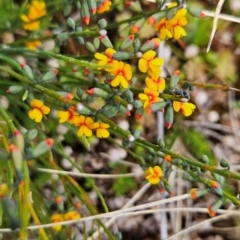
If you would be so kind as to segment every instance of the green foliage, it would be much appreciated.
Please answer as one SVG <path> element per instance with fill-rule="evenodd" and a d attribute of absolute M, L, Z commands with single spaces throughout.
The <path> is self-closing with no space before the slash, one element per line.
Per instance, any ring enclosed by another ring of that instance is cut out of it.
<path fill-rule="evenodd" d="M 217 162 L 212 150 L 211 151 L 211 146 L 209 142 L 206 139 L 204 135 L 200 132 L 196 130 L 192 129 L 186 129 L 185 127 L 184 131 L 180 132 L 182 133 L 182 140 L 185 145 L 190 153 L 196 158 L 199 158 L 202 154 L 207 155 L 210 161 L 209 164 L 212 165 L 217 165 Z"/>
<path fill-rule="evenodd" d="M 133 178 L 128 177 L 126 178 L 119 178 L 116 180 L 114 182 L 112 189 L 113 190 L 115 195 L 117 196 L 121 196 L 127 193 L 132 190 L 136 190 L 138 187 L 135 179 Z"/>

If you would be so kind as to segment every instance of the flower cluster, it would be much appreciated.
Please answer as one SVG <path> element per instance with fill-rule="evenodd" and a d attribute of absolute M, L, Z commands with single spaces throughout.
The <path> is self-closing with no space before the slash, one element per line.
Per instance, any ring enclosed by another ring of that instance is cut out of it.
<path fill-rule="evenodd" d="M 55 223 L 59 222 L 72 220 L 76 220 L 81 218 L 81 216 L 78 212 L 74 211 L 70 211 L 64 214 L 64 215 L 56 213 L 51 216 L 51 222 Z M 52 229 L 56 231 L 60 231 L 62 229 L 62 225 L 55 225 L 57 226 L 53 226 Z"/>
<path fill-rule="evenodd" d="M 23 27 L 25 30 L 32 31 L 38 30 L 40 27 L 40 18 L 46 15 L 46 6 L 44 1 L 42 0 L 33 0 L 28 7 L 27 13 L 25 14 L 21 14 L 21 16 L 20 17 L 23 22 Z"/>
<path fill-rule="evenodd" d="M 154 25 L 154 30 L 158 32 L 159 33 L 159 37 L 161 40 L 165 40 L 171 38 L 173 38 L 177 40 L 181 38 L 182 37 L 186 36 L 187 33 L 183 27 L 187 25 L 188 22 L 186 18 L 187 10 L 186 8 L 178 8 L 175 13 L 171 19 L 167 19 L 166 17 L 161 18 L 157 22 L 157 19 L 153 16 L 149 17 L 148 22 L 150 24 Z M 172 8 L 177 6 L 177 3 L 173 3 L 168 6 L 168 8 Z"/>
<path fill-rule="evenodd" d="M 97 53 L 94 55 L 97 60 L 97 63 L 99 67 L 99 69 L 103 69 L 110 74 L 111 78 L 110 78 L 109 82 L 112 87 L 116 87 L 119 86 L 125 89 L 129 87 L 130 81 L 132 78 L 132 69 L 130 65 L 123 62 L 122 61 L 114 60 L 113 56 L 115 52 L 117 51 L 111 48 L 107 48 L 104 53 L 105 54 L 99 53 Z"/>
<path fill-rule="evenodd" d="M 108 124 L 99 122 L 94 122 L 94 120 L 90 117 L 88 117 L 81 115 L 77 112 L 75 107 L 70 107 L 68 110 L 58 111 L 59 123 L 62 123 L 67 122 L 74 125 L 78 127 L 77 135 L 80 137 L 84 136 L 88 137 L 92 136 L 92 131 L 96 129 L 96 136 L 99 138 L 107 138 L 109 137 L 109 133 L 108 128 L 110 127 Z"/>

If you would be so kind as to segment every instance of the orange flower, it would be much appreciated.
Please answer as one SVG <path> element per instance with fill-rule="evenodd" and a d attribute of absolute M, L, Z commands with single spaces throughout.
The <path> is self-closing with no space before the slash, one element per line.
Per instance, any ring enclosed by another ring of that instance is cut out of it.
<path fill-rule="evenodd" d="M 109 0 L 103 0 L 100 2 L 101 3 L 97 5 L 97 13 L 101 13 L 100 14 L 106 11 L 110 10 L 110 9 L 112 2 Z"/>
<path fill-rule="evenodd" d="M 67 121 L 72 124 L 74 124 L 76 119 L 79 115 L 80 114 L 76 112 L 76 107 L 72 107 L 74 106 L 70 107 L 69 109 L 65 111 L 58 111 L 59 123 L 63 123 Z"/>
<path fill-rule="evenodd" d="M 166 40 L 170 38 L 172 38 L 172 34 L 170 26 L 168 23 L 168 21 L 165 17 L 162 19 L 154 25 L 154 30 L 159 32 L 159 38 L 162 40 Z"/>
<path fill-rule="evenodd" d="M 156 166 L 152 167 L 154 168 L 150 167 L 145 171 L 146 179 L 150 182 L 148 183 L 154 184 L 158 184 L 160 182 L 160 178 L 163 176 L 162 169 L 158 166 Z"/>
<path fill-rule="evenodd" d="M 38 0 L 33 0 L 29 6 L 28 5 L 28 10 L 27 14 L 21 14 L 21 16 L 20 17 L 23 22 L 23 27 L 25 30 L 34 31 L 39 29 L 40 25 L 40 21 L 36 20 L 46 15 L 46 6 L 44 1 Z"/>
<path fill-rule="evenodd" d="M 88 117 L 87 117 L 80 115 L 75 118 L 74 122 L 76 126 L 79 126 L 79 131 L 78 129 L 77 135 L 80 137 L 84 136 L 88 137 L 92 136 L 92 126 L 94 122 L 92 118 Z"/>
<path fill-rule="evenodd" d="M 141 93 L 138 95 L 141 102 L 142 102 L 143 106 L 143 108 L 147 110 L 147 112 L 150 111 L 150 107 L 152 103 L 159 102 L 161 101 L 161 98 L 157 96 L 159 96 L 159 92 L 157 91 L 150 90 L 149 88 L 145 88 L 144 91 L 144 93 Z"/>
<path fill-rule="evenodd" d="M 130 79 L 131 81 L 132 75 L 132 70 L 130 65 L 122 62 L 123 61 L 120 61 L 116 63 L 117 68 L 115 70 L 110 72 L 110 75 L 115 77 L 110 81 L 111 86 L 116 87 L 120 85 L 120 86 L 124 88 L 128 88 L 129 84 Z"/>
<path fill-rule="evenodd" d="M 109 136 L 109 131 L 106 129 L 110 127 L 110 125 L 109 124 L 96 122 L 92 125 L 92 129 L 96 129 L 96 134 L 98 138 L 108 138 Z"/>
<path fill-rule="evenodd" d="M 157 74 L 159 73 L 160 76 L 160 67 L 163 63 L 163 59 L 162 58 L 154 57 L 156 56 L 156 52 L 152 50 L 148 50 L 150 51 L 145 52 L 140 59 L 138 63 L 139 70 L 144 73 L 148 71 Z"/>
<path fill-rule="evenodd" d="M 28 113 L 29 118 L 37 122 L 41 122 L 42 119 L 44 115 L 46 115 L 50 112 L 50 108 L 44 105 L 42 101 L 35 99 L 33 99 L 30 104 L 32 108 Z"/>
<path fill-rule="evenodd" d="M 196 107 L 194 104 L 186 102 L 180 102 L 174 101 L 173 103 L 173 107 L 176 112 L 177 112 L 181 111 L 184 116 L 190 116 L 193 112 Z"/>

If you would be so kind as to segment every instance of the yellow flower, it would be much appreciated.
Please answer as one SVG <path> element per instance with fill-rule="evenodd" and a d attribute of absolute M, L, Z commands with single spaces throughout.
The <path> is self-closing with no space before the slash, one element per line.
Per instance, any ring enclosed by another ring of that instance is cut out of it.
<path fill-rule="evenodd" d="M 77 116 L 79 116 L 79 113 L 76 112 L 76 107 L 72 107 L 67 110 L 65 111 L 58 111 L 59 123 L 63 123 L 67 121 L 71 124 L 74 124 L 76 120 Z"/>
<path fill-rule="evenodd" d="M 160 75 L 160 67 L 163 63 L 163 59 L 162 58 L 154 57 L 156 56 L 156 52 L 152 50 L 148 50 L 150 51 L 145 52 L 140 59 L 138 63 L 139 70 L 144 73 L 148 71 L 152 72 L 156 74 L 159 73 Z"/>
<path fill-rule="evenodd" d="M 94 122 L 92 118 L 88 117 L 87 117 L 80 115 L 75 118 L 74 122 L 76 126 L 79 126 L 79 131 L 78 129 L 77 135 L 80 137 L 84 136 L 88 137 L 92 136 L 92 126 Z"/>
<path fill-rule="evenodd" d="M 150 182 L 148 183 L 154 184 L 158 184 L 160 182 L 160 178 L 163 176 L 162 169 L 158 166 L 156 166 L 152 167 L 154 168 L 150 167 L 145 171 L 146 179 Z"/>
<path fill-rule="evenodd" d="M 159 92 L 157 91 L 150 90 L 149 88 L 145 88 L 144 91 L 144 93 L 140 93 L 138 96 L 143 105 L 143 108 L 147 110 L 147 113 L 150 109 L 150 107 L 152 103 L 159 102 L 161 101 L 160 97 L 157 96 L 159 96 Z"/>
<path fill-rule="evenodd" d="M 96 129 L 96 134 L 98 138 L 108 138 L 109 136 L 109 131 L 106 129 L 110 127 L 110 125 L 109 124 L 96 122 L 92 125 L 92 129 Z"/>
<path fill-rule="evenodd" d="M 183 26 L 187 25 L 187 18 L 186 20 L 185 16 L 187 13 L 187 9 L 183 8 L 182 8 L 180 9 L 179 9 L 172 19 L 168 21 L 169 28 L 172 28 L 173 38 L 177 40 L 184 36 L 188 35 L 183 27 Z"/>
<path fill-rule="evenodd" d="M 33 99 L 30 104 L 32 108 L 28 113 L 29 118 L 37 122 L 41 122 L 42 119 L 44 115 L 46 115 L 50 112 L 50 108 L 44 105 L 42 101 L 35 99 Z"/>
<path fill-rule="evenodd" d="M 182 111 L 180 112 L 185 116 L 190 116 L 193 112 L 196 107 L 194 104 L 186 102 L 180 102 L 174 101 L 173 103 L 173 107 L 176 112 Z"/>
<path fill-rule="evenodd" d="M 132 75 L 132 70 L 130 65 L 122 62 L 123 61 L 119 61 L 118 63 L 117 61 L 117 68 L 113 71 L 110 72 L 110 75 L 115 77 L 110 81 L 111 86 L 116 87 L 120 85 L 120 86 L 124 88 L 128 88 L 129 84 L 130 79 L 131 81 Z"/>
<path fill-rule="evenodd" d="M 163 91 L 165 88 L 165 79 L 160 77 L 158 76 L 160 75 L 150 74 L 149 75 L 149 76 L 145 78 L 145 82 L 147 86 L 150 90 L 157 91 Z"/>
<path fill-rule="evenodd" d="M 117 51 L 111 48 L 107 48 L 104 53 L 104 54 L 96 52 L 94 56 L 98 61 L 97 64 L 99 67 L 99 69 L 104 69 L 106 71 L 112 71 L 116 69 L 118 61 L 113 59 L 113 54 Z"/>
<path fill-rule="evenodd" d="M 20 17 L 23 22 L 23 27 L 25 30 L 34 31 L 39 29 L 40 25 L 40 21 L 36 19 L 38 19 L 46 15 L 46 6 L 44 1 L 40 0 L 33 0 L 29 6 L 28 5 L 28 9 L 27 14 L 21 14 L 21 16 Z"/>
<path fill-rule="evenodd" d="M 26 42 L 26 47 L 29 49 L 34 50 L 40 46 L 41 46 L 41 41 L 37 40 L 33 41 L 30 41 Z"/>
<path fill-rule="evenodd" d="M 168 21 L 165 17 L 162 19 L 154 25 L 154 30 L 159 32 L 159 38 L 162 40 L 166 40 L 173 37 L 172 36 L 171 28 L 169 28 Z"/>
<path fill-rule="evenodd" d="M 76 220 L 81 218 L 81 215 L 75 211 L 71 211 L 64 214 L 64 220 L 67 220 L 65 221 L 70 220 Z"/>
<path fill-rule="evenodd" d="M 102 13 L 106 11 L 110 10 L 110 9 L 112 2 L 109 0 L 103 0 L 99 5 L 98 3 L 97 9 L 97 13 Z"/>
<path fill-rule="evenodd" d="M 51 217 L 51 222 L 55 223 L 58 222 L 62 222 L 63 220 L 63 218 L 61 214 L 53 214 Z M 62 225 L 55 225 L 57 226 L 52 226 L 52 229 L 56 231 L 60 231 L 62 227 Z"/>

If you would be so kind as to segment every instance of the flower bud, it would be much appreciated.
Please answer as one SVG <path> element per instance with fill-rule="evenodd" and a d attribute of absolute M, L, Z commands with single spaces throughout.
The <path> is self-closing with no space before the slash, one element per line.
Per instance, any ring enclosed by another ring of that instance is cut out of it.
<path fill-rule="evenodd" d="M 71 18 L 69 17 L 67 20 L 67 25 L 74 30 L 75 30 L 75 21 Z"/>
<path fill-rule="evenodd" d="M 223 200 L 222 199 L 218 199 L 211 207 L 208 207 L 208 212 L 211 217 L 217 216 L 216 215 L 217 211 L 221 206 L 223 204 Z"/>
<path fill-rule="evenodd" d="M 61 33 L 57 35 L 57 39 L 59 42 L 63 42 L 67 40 L 70 36 L 71 35 L 67 32 L 62 32 L 64 33 Z"/>
<path fill-rule="evenodd" d="M 85 45 L 85 42 L 84 38 L 80 37 L 77 38 L 79 44 L 81 45 Z"/>
<path fill-rule="evenodd" d="M 138 108 L 137 109 L 142 107 L 143 106 L 140 100 L 135 100 L 133 103 L 134 108 Z"/>
<path fill-rule="evenodd" d="M 12 161 L 13 161 L 13 164 L 15 168 L 17 171 L 21 171 L 22 169 L 23 158 L 22 153 L 18 147 L 16 145 L 12 144 L 11 144 L 9 148 Z"/>
<path fill-rule="evenodd" d="M 22 101 L 24 101 L 28 98 L 28 94 L 29 94 L 28 90 L 25 90 L 25 91 L 22 97 Z"/>
<path fill-rule="evenodd" d="M 13 136 L 13 141 L 17 147 L 18 147 L 20 151 L 23 151 L 24 147 L 25 143 L 24 145 L 24 140 L 23 136 L 20 131 L 16 129 L 15 131 L 14 129 Z"/>
<path fill-rule="evenodd" d="M 173 170 L 172 167 L 168 167 L 165 172 L 165 175 L 164 175 L 166 179 L 168 179 Z"/>
<path fill-rule="evenodd" d="M 140 47 L 140 51 L 142 52 L 146 52 L 146 51 L 155 49 L 159 46 L 161 42 L 159 38 L 154 38 L 152 39 L 147 41 Z"/>
<path fill-rule="evenodd" d="M 105 29 L 106 28 L 108 23 L 107 23 L 106 19 L 101 19 L 98 21 L 98 25 L 100 29 Z"/>
<path fill-rule="evenodd" d="M 32 151 L 32 157 L 35 158 L 40 156 L 45 153 L 49 150 L 50 150 L 53 144 L 54 140 L 49 138 L 50 139 L 47 139 L 38 143 Z"/>
<path fill-rule="evenodd" d="M 43 80 L 41 81 L 48 81 L 55 77 L 58 73 L 59 71 L 56 69 L 52 69 L 54 70 L 51 70 L 45 73 L 41 79 Z"/>
<path fill-rule="evenodd" d="M 90 11 L 93 15 L 96 14 L 97 9 L 97 5 L 95 0 L 87 0 L 89 9 Z"/>
<path fill-rule="evenodd" d="M 131 142 L 127 139 L 123 139 L 122 143 L 123 147 L 128 148 L 131 146 Z"/>
<path fill-rule="evenodd" d="M 195 182 L 195 179 L 190 175 L 186 173 L 184 173 L 182 177 L 182 179 L 190 182 Z M 191 193 L 190 192 L 190 194 L 191 194 Z"/>
<path fill-rule="evenodd" d="M 10 219 L 10 228 L 13 230 L 19 229 L 21 225 L 18 216 L 18 208 L 16 202 L 14 201 L 8 197 L 4 197 L 2 200 L 2 203 L 3 209 L 6 214 Z"/>
<path fill-rule="evenodd" d="M 93 88 L 86 91 L 91 95 L 98 96 L 103 98 L 107 98 L 109 95 L 109 93 L 104 90 L 100 88 Z"/>
<path fill-rule="evenodd" d="M 210 192 L 209 191 L 208 189 L 200 189 L 194 188 L 190 190 L 190 195 L 192 199 L 195 199 L 205 195 Z"/>
<path fill-rule="evenodd" d="M 19 85 L 20 86 L 15 85 L 14 86 L 10 86 L 8 90 L 5 92 L 9 93 L 13 93 L 12 94 L 18 93 L 24 90 L 25 88 L 24 87 Z"/>
<path fill-rule="evenodd" d="M 136 140 L 137 139 L 140 137 L 141 131 L 136 129 L 137 130 L 133 130 L 132 133 L 132 134 Z"/>
<path fill-rule="evenodd" d="M 82 99 L 83 95 L 83 90 L 79 87 L 78 86 L 76 93 L 79 98 Z"/>
<path fill-rule="evenodd" d="M 93 43 L 95 49 L 97 50 L 98 49 L 100 45 L 100 41 L 99 38 L 95 37 L 97 38 L 94 38 Z"/>
<path fill-rule="evenodd" d="M 119 112 L 123 114 L 123 115 L 127 115 L 128 111 L 128 109 L 122 105 L 120 105 L 119 110 Z"/>
<path fill-rule="evenodd" d="M 119 110 L 119 107 L 117 105 L 113 104 L 109 103 L 111 104 L 106 104 L 102 109 L 103 114 L 110 118 L 116 115 Z"/>
<path fill-rule="evenodd" d="M 34 79 L 33 71 L 32 70 L 28 64 L 27 66 L 24 62 L 23 64 L 21 64 L 22 71 L 25 76 L 29 79 L 33 81 Z"/>
<path fill-rule="evenodd" d="M 148 24 L 153 25 L 157 22 L 158 22 L 163 18 L 165 17 L 166 13 L 164 12 L 160 12 L 156 13 L 151 16 L 147 19 Z"/>
<path fill-rule="evenodd" d="M 96 53 L 96 51 L 97 51 L 92 43 L 88 42 L 86 42 L 86 45 L 85 45 L 87 49 L 88 50 L 90 50 L 88 51 L 92 53 Z"/>
<path fill-rule="evenodd" d="M 80 11 L 82 20 L 83 20 L 83 21 L 87 26 L 90 22 L 90 15 L 88 6 L 86 1 L 83 1 L 81 7 Z"/>
<path fill-rule="evenodd" d="M 168 162 L 171 162 L 172 158 L 171 156 L 167 154 L 167 155 L 164 156 L 164 160 Z"/>
<path fill-rule="evenodd" d="M 172 189 L 170 185 L 164 182 L 164 186 L 165 190 L 169 193 L 170 196 L 174 196 L 175 194 Z"/>
<path fill-rule="evenodd" d="M 113 59 L 118 60 L 123 60 L 130 59 L 134 54 L 133 53 L 125 52 L 117 52 L 113 54 Z"/>
<path fill-rule="evenodd" d="M 205 15 L 202 11 L 202 9 L 195 7 L 187 7 L 188 12 L 191 16 L 199 18 L 201 18 L 205 17 Z"/>
<path fill-rule="evenodd" d="M 169 86 L 170 90 L 174 88 L 176 88 L 174 87 L 178 84 L 179 80 L 180 71 L 178 70 L 176 70 L 171 77 Z"/>
<path fill-rule="evenodd" d="M 84 115 L 92 115 L 92 110 L 80 103 L 78 104 L 77 105 L 77 112 Z M 90 97 L 89 95 L 88 97 Z"/>
<path fill-rule="evenodd" d="M 10 155 L 5 149 L 1 148 L 0 149 L 0 159 L 2 160 L 6 160 L 10 159 Z"/>
<path fill-rule="evenodd" d="M 144 24 L 145 23 L 145 19 L 143 18 L 142 18 L 138 20 L 131 25 L 131 34 L 135 34 L 140 31 L 140 30 Z"/>
<path fill-rule="evenodd" d="M 35 139 L 38 133 L 38 130 L 36 129 L 32 129 L 28 131 L 26 135 L 26 139 L 30 141 Z"/>
<path fill-rule="evenodd" d="M 99 38 L 101 43 L 106 47 L 109 48 L 113 48 L 113 45 L 107 35 L 101 35 Z"/>
<path fill-rule="evenodd" d="M 132 45 L 132 44 L 134 40 L 134 35 L 130 35 L 126 38 L 125 38 L 119 47 L 120 50 L 126 49 L 127 48 Z"/>
<path fill-rule="evenodd" d="M 139 38 L 135 38 L 133 43 L 134 49 L 135 54 L 137 52 L 138 52 L 141 44 Z"/>
<path fill-rule="evenodd" d="M 184 162 L 180 159 L 176 158 L 175 158 L 171 160 L 171 164 L 178 166 L 182 166 Z"/>
<path fill-rule="evenodd" d="M 165 145 L 165 141 L 164 143 L 163 139 L 160 138 L 158 141 L 158 145 L 162 151 L 163 149 L 164 151 Z"/>
<path fill-rule="evenodd" d="M 167 129 L 171 128 L 174 118 L 174 113 L 172 105 L 168 105 L 165 112 L 164 117 L 165 125 Z"/>
<path fill-rule="evenodd" d="M 120 39 L 124 39 L 128 37 L 130 30 L 130 26 L 128 25 L 125 27 L 124 27 L 120 33 L 120 37 L 119 35 Z"/>
<path fill-rule="evenodd" d="M 227 168 L 228 171 L 230 169 L 230 165 L 228 161 L 226 159 L 222 158 L 220 161 L 220 166 L 224 168 Z"/>
<path fill-rule="evenodd" d="M 139 107 L 135 113 L 135 116 L 136 120 L 140 120 L 142 117 L 144 113 L 144 109 L 145 108 L 141 107 L 140 108 Z"/>
<path fill-rule="evenodd" d="M 61 91 L 57 91 L 57 93 L 63 97 L 65 99 L 70 100 L 74 98 L 74 96 L 70 93 Z"/>
<path fill-rule="evenodd" d="M 138 13 L 142 13 L 142 9 L 140 3 L 137 1 L 134 2 L 129 0 L 127 1 L 125 2 L 127 3 L 125 3 L 128 8 L 133 11 Z"/>
<path fill-rule="evenodd" d="M 207 164 L 209 164 L 209 159 L 207 155 L 203 155 L 199 157 L 199 159 L 202 163 Z"/>
<path fill-rule="evenodd" d="M 133 94 L 131 90 L 127 89 L 124 93 L 123 98 L 127 100 L 128 103 L 133 103 L 134 99 Z"/>
<path fill-rule="evenodd" d="M 216 173 L 212 173 L 213 178 L 218 182 L 221 184 L 224 184 L 225 180 L 226 179 L 222 176 Z"/>
<path fill-rule="evenodd" d="M 165 108 L 168 104 L 168 102 L 166 101 L 160 101 L 162 102 L 157 102 L 150 105 L 150 113 L 153 113 Z"/>

